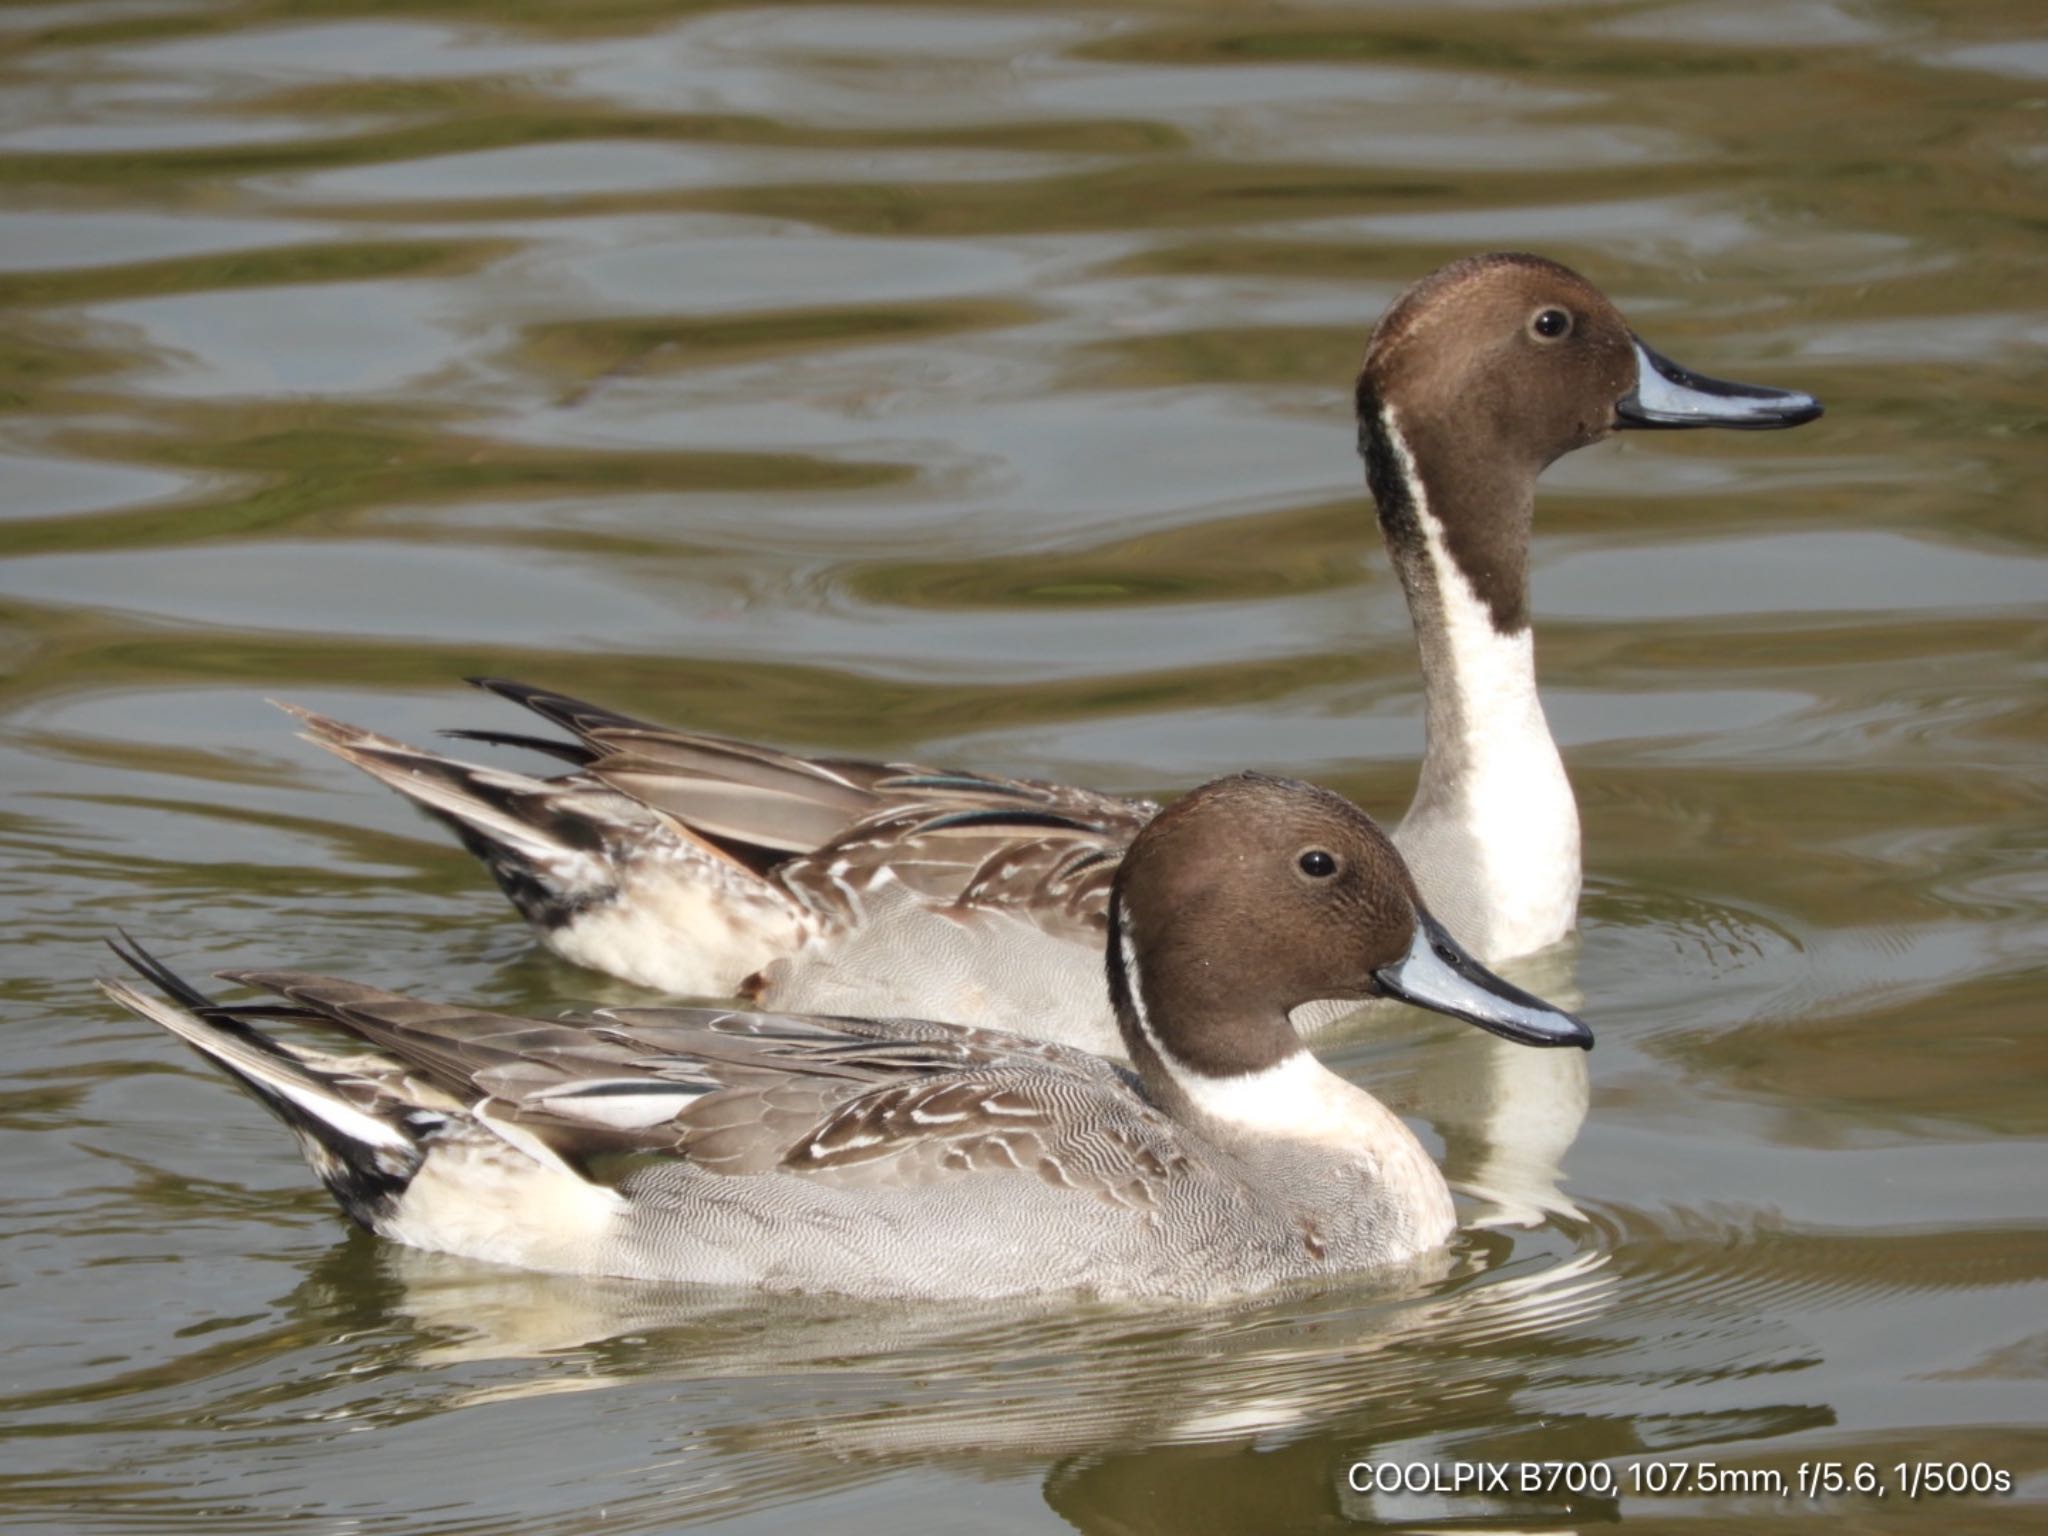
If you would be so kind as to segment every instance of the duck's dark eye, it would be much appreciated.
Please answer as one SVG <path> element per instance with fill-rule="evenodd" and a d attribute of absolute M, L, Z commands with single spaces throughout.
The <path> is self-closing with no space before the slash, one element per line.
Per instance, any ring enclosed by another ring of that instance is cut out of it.
<path fill-rule="evenodd" d="M 1530 331 L 1539 339 L 1551 341 L 1558 340 L 1569 334 L 1573 324 L 1572 317 L 1568 311 L 1557 307 L 1547 307 L 1536 312 L 1530 322 Z"/>
<path fill-rule="evenodd" d="M 1324 849 L 1309 849 L 1298 855 L 1297 864 L 1302 873 L 1314 879 L 1326 879 L 1337 873 L 1338 861 L 1334 855 Z"/>

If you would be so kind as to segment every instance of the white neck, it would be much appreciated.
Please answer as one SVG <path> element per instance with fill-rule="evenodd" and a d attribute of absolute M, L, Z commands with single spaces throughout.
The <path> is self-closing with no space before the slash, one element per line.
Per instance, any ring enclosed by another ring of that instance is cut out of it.
<path fill-rule="evenodd" d="M 1422 552 L 1398 560 L 1417 633 L 1425 691 L 1425 752 L 1414 801 L 1393 838 L 1410 863 L 1428 907 L 1481 961 L 1497 961 L 1532 951 L 1562 938 L 1573 925 L 1580 885 L 1580 835 L 1576 804 L 1537 692 L 1532 631 L 1525 626 L 1504 635 L 1452 553 L 1392 409 L 1383 408 L 1382 427 L 1423 537 Z"/>
<path fill-rule="evenodd" d="M 1165 1057 L 1170 1075 L 1194 1112 L 1220 1126 L 1251 1136 L 1318 1142 L 1336 1151 L 1364 1152 L 1398 1142 L 1422 1151 L 1407 1127 L 1371 1095 L 1329 1070 L 1305 1047 L 1272 1066 L 1225 1078 L 1192 1071 Z"/>
<path fill-rule="evenodd" d="M 1223 1140 L 1269 1150 L 1284 1142 L 1305 1146 L 1315 1157 L 1355 1168 L 1389 1210 L 1399 1211 L 1407 1245 L 1419 1250 L 1443 1243 L 1455 1226 L 1455 1212 L 1442 1174 L 1407 1124 L 1374 1097 L 1326 1068 L 1305 1048 L 1268 1068 L 1231 1077 L 1213 1077 L 1183 1069 L 1168 1061 L 1169 1070 L 1192 1115 Z"/>
<path fill-rule="evenodd" d="M 1408 1125 L 1371 1095 L 1332 1072 L 1303 1046 L 1270 1067 L 1226 1077 L 1197 1072 L 1176 1058 L 1160 1036 L 1145 1002 L 1144 982 L 1126 909 L 1117 903 L 1120 960 L 1133 1024 L 1186 1114 L 1199 1129 L 1251 1156 L 1288 1144 L 1305 1149 L 1323 1169 L 1335 1164 L 1362 1177 L 1385 1209 L 1399 1213 L 1401 1247 L 1417 1252 L 1443 1243 L 1455 1228 L 1455 1213 L 1444 1177 Z"/>

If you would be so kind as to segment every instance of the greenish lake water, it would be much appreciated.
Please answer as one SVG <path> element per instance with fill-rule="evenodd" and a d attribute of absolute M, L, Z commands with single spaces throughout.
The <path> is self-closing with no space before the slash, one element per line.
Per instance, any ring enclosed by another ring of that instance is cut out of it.
<path fill-rule="evenodd" d="M 1264 1532 L 1399 1530 L 2038 1530 L 2048 1486 L 2048 12 L 2018 0 L 1380 5 L 744 5 L 89 0 L 0 10 L 0 1028 L 0 1524 L 25 1532 Z M 1572 457 L 1546 477 L 1532 571 L 1545 695 L 1584 810 L 1588 885 L 1580 942 L 1514 974 L 1581 998 L 1601 1044 L 1578 1070 L 1415 1017 L 1352 1033 L 1327 1058 L 1410 1113 L 1461 1185 L 1471 1226 L 1440 1277 L 1219 1307 L 871 1307 L 562 1282 L 402 1251 L 349 1231 L 273 1122 L 174 1043 L 96 995 L 116 924 L 184 967 L 299 965 L 455 999 L 547 1009 L 632 994 L 540 954 L 468 857 L 389 794 L 294 739 L 272 695 L 407 737 L 520 722 L 457 678 L 510 673 L 664 720 L 811 749 L 933 760 L 1162 794 L 1245 765 L 1316 777 L 1391 818 L 1406 804 L 1421 735 L 1413 644 L 1362 490 L 1347 390 L 1369 324 L 1402 284 L 1459 253 L 1532 247 L 1585 271 L 1658 347 L 1709 373 L 1815 391 L 1829 415 L 1795 434 L 1632 437 Z M 1528 1459 L 1611 1466 L 1613 1494 L 1356 1493 L 1349 1466 Z M 1669 1461 L 1773 1471 L 1871 1463 L 1892 1491 L 1819 1500 L 1641 1481 Z M 1893 1467 L 1934 1459 L 2008 1474 L 2012 1495 L 1908 1499 Z"/>

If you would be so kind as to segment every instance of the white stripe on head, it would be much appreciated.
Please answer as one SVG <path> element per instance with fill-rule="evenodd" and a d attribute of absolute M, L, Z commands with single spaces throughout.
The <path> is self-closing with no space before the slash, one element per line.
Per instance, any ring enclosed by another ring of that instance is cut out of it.
<path fill-rule="evenodd" d="M 1124 978 L 1124 985 L 1131 1012 L 1143 1039 L 1170 1071 L 1174 1068 L 1172 1059 L 1153 1027 L 1145 1001 L 1142 974 L 1135 947 L 1134 928 L 1127 906 L 1119 893 L 1114 897 L 1116 925 L 1119 937 L 1119 959 Z"/>

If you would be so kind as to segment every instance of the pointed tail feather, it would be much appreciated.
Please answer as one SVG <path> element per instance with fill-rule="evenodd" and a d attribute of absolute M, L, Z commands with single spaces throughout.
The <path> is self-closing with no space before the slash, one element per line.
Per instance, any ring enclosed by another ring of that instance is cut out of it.
<path fill-rule="evenodd" d="M 592 777 L 669 816 L 759 870 L 790 854 L 808 854 L 834 841 L 885 804 L 874 787 L 908 766 L 804 756 L 733 738 L 660 726 L 560 693 L 500 677 L 472 677 L 469 683 L 528 709 L 579 739 L 577 749 L 553 748 L 560 757 L 576 752 Z M 464 732 L 472 738 L 547 750 L 550 744 L 520 735 Z"/>
<path fill-rule="evenodd" d="M 402 1194 L 424 1159 L 422 1133 L 441 1122 L 439 1114 L 418 1110 L 354 1073 L 309 1054 L 301 1055 L 237 1018 L 233 1010 L 213 1003 L 137 946 L 123 956 L 142 976 L 165 987 L 171 998 L 159 998 L 122 979 L 102 979 L 100 988 L 119 1005 L 167 1030 L 253 1095 L 296 1135 L 308 1160 L 351 1217 L 371 1230 Z"/>
<path fill-rule="evenodd" d="M 651 723 L 566 695 L 508 678 L 489 676 L 474 676 L 463 679 L 467 683 L 532 711 L 557 726 L 583 739 L 600 730 L 655 730 L 660 728 Z"/>
<path fill-rule="evenodd" d="M 272 701 L 303 724 L 302 736 L 401 794 L 454 831 L 467 850 L 483 862 L 508 897 L 528 920 L 551 930 L 617 894 L 620 876 L 617 860 L 650 834 L 664 832 L 655 815 L 617 792 L 585 781 L 550 781 L 447 757 L 283 702 Z"/>
<path fill-rule="evenodd" d="M 524 733 L 484 729 L 448 728 L 436 733 L 446 738 L 533 752 L 557 758 L 579 768 L 588 767 L 599 755 L 580 741 L 566 741 L 529 735 Z"/>

